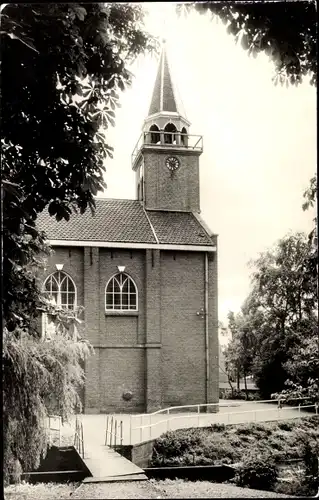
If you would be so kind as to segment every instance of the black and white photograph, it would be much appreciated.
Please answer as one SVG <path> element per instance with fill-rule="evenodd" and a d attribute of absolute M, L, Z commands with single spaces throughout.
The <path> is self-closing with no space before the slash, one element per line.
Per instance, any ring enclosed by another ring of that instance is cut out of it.
<path fill-rule="evenodd" d="M 0 3 L 1 125 L 1 238 L 3 445 L 4 500 L 192 498 L 319 498 L 319 367 L 317 185 L 317 4 L 311 0 L 276 1 Z"/>

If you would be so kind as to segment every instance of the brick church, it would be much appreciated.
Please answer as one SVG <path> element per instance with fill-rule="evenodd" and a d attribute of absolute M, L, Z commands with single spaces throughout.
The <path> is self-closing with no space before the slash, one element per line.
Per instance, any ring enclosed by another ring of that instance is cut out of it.
<path fill-rule="evenodd" d="M 190 135 L 190 123 L 180 111 L 164 46 L 161 55 L 148 115 L 144 122 L 140 139 L 132 155 L 132 168 L 136 174 L 136 199 L 96 199 L 96 213 L 73 214 L 69 221 L 57 221 L 45 211 L 38 217 L 38 227 L 44 230 L 55 253 L 50 257 L 43 279 L 43 287 L 59 306 L 72 309 L 80 305 L 84 306 L 83 334 L 93 345 L 95 354 L 88 359 L 85 366 L 86 378 L 83 400 L 84 413 L 133 412 L 151 412 L 167 406 L 218 402 L 219 381 L 218 351 L 217 280 L 217 236 L 211 233 L 200 217 L 200 192 L 199 159 L 202 152 L 202 137 Z"/>

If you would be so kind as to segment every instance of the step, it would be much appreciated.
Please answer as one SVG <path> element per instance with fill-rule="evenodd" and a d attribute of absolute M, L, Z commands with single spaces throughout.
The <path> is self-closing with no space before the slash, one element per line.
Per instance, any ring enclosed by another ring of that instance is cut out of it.
<path fill-rule="evenodd" d="M 148 480 L 148 477 L 144 474 L 132 474 L 130 475 L 116 476 L 94 477 L 88 477 L 83 480 L 82 483 L 88 483 L 107 482 L 114 482 L 143 481 Z"/>

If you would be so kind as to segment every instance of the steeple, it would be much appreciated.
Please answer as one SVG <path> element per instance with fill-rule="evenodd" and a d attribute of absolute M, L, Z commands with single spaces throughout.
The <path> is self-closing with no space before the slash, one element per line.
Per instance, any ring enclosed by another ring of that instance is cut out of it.
<path fill-rule="evenodd" d="M 186 118 L 184 109 L 180 100 L 179 101 L 175 82 L 173 80 L 167 54 L 165 39 L 162 42 L 162 49 L 158 67 L 150 105 L 148 115 L 145 121 L 154 116 L 163 115 L 167 115 L 183 118 L 185 122 L 184 125 L 190 126 L 190 124 Z"/>
<path fill-rule="evenodd" d="M 172 79 L 167 57 L 166 49 L 165 44 L 165 40 L 163 40 L 163 45 L 160 59 L 151 102 L 148 115 L 151 115 L 165 111 L 178 113 L 178 110 L 176 98 L 174 91 Z"/>
<path fill-rule="evenodd" d="M 132 153 L 132 167 L 136 174 L 136 181 L 137 199 L 141 201 L 146 210 L 154 210 L 199 212 L 200 208 L 199 195 L 199 157 L 203 151 L 202 137 L 197 135 L 191 135 L 189 131 L 190 123 L 186 117 L 178 97 L 167 57 L 165 42 L 162 49 L 148 114 L 143 124 L 142 133 Z"/>

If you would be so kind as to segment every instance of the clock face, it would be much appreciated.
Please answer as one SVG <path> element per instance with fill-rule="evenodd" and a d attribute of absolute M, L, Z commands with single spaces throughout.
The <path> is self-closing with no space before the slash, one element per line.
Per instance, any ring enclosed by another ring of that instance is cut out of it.
<path fill-rule="evenodd" d="M 179 159 L 173 156 L 171 156 L 167 158 L 165 163 L 167 168 L 172 171 L 174 171 L 178 169 L 180 165 L 180 163 Z"/>

